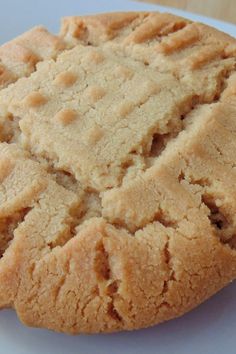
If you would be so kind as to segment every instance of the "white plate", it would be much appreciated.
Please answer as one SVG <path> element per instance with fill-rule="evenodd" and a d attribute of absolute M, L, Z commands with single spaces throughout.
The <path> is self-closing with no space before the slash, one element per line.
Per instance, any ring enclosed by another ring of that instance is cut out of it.
<path fill-rule="evenodd" d="M 38 329 L 27 329 L 19 323 L 14 312 L 6 309 L 0 313 L 0 354 L 108 354 L 200 354 L 220 354 L 224 353 L 235 354 L 236 342 L 235 332 L 236 324 L 236 282 L 223 290 L 211 299 L 191 312 L 180 318 L 149 329 L 132 332 L 106 335 L 79 336 L 73 337 Z M 22 1 L 14 0 L 0 0 L 1 11 L 0 16 L 0 42 L 2 43 L 14 37 L 24 31 L 37 24 L 43 24 L 51 30 L 57 32 L 59 25 L 59 20 L 61 16 L 120 10 L 151 10 L 170 11 L 214 26 L 236 37 L 236 26 L 211 19 L 172 9 L 159 6 L 130 2 L 126 0 L 40 0 L 26 0 Z"/>

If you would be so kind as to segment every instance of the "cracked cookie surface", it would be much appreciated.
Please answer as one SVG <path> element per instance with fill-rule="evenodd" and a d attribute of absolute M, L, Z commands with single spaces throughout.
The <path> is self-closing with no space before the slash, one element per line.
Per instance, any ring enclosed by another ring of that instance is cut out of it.
<path fill-rule="evenodd" d="M 36 28 L 0 48 L 0 139 L 0 307 L 13 307 L 22 321 L 28 325 L 47 328 L 68 333 L 94 333 L 146 327 L 180 315 L 202 302 L 236 277 L 236 175 L 235 168 L 236 138 L 236 40 L 211 28 L 169 14 L 147 13 L 118 13 L 64 19 L 60 36 L 53 36 L 41 28 Z"/>

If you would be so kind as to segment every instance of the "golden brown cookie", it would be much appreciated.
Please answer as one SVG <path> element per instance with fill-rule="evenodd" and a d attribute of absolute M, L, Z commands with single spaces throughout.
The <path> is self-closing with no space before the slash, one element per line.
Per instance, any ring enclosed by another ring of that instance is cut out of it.
<path fill-rule="evenodd" d="M 66 49 L 66 46 L 62 39 L 51 34 L 43 27 L 36 27 L 11 41 L 5 44 L 0 47 L 0 90 L 9 84 L 16 81 L 19 77 L 28 76 L 36 69 L 36 64 L 40 61 L 51 58 L 55 58 L 62 50 Z"/>
<path fill-rule="evenodd" d="M 212 28 L 168 14 L 150 13 L 117 13 L 94 16 L 65 18 L 58 38 L 39 28 L 0 48 L 3 69 L 0 102 L 1 141 L 0 149 L 0 307 L 13 307 L 24 324 L 70 333 L 88 333 L 135 329 L 152 325 L 180 315 L 201 303 L 236 277 L 236 40 Z M 28 40 L 26 36 L 37 38 L 38 42 Z"/>

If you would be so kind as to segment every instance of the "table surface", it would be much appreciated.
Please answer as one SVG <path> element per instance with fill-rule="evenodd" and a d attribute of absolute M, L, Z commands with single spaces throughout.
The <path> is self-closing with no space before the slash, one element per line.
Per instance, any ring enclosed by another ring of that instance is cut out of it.
<path fill-rule="evenodd" d="M 143 1 L 157 4 L 165 6 L 172 6 L 176 8 L 196 13 L 230 22 L 236 23 L 236 0 L 141 0 Z"/>

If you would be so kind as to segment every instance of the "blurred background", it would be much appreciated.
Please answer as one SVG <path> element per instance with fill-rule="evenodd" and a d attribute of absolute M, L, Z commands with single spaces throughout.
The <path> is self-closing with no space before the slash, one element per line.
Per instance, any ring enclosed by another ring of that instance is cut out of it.
<path fill-rule="evenodd" d="M 141 0 L 137 1 L 131 0 L 53 0 L 50 1 L 46 0 L 0 0 L 0 45 L 5 42 L 15 37 L 21 33 L 36 25 L 41 24 L 54 33 L 58 33 L 60 19 L 62 16 L 90 14 L 100 12 L 138 10 L 142 11 L 149 10 L 165 12 L 171 12 L 184 17 L 187 17 L 195 21 L 205 22 L 210 25 L 226 32 L 236 37 L 236 0 Z M 225 21 L 225 23 L 219 21 Z"/>
<path fill-rule="evenodd" d="M 236 23 L 236 0 L 141 0 L 146 2 L 153 3 L 165 6 L 172 6 L 184 10 L 197 13 L 203 15 L 216 18 L 225 21 Z"/>

